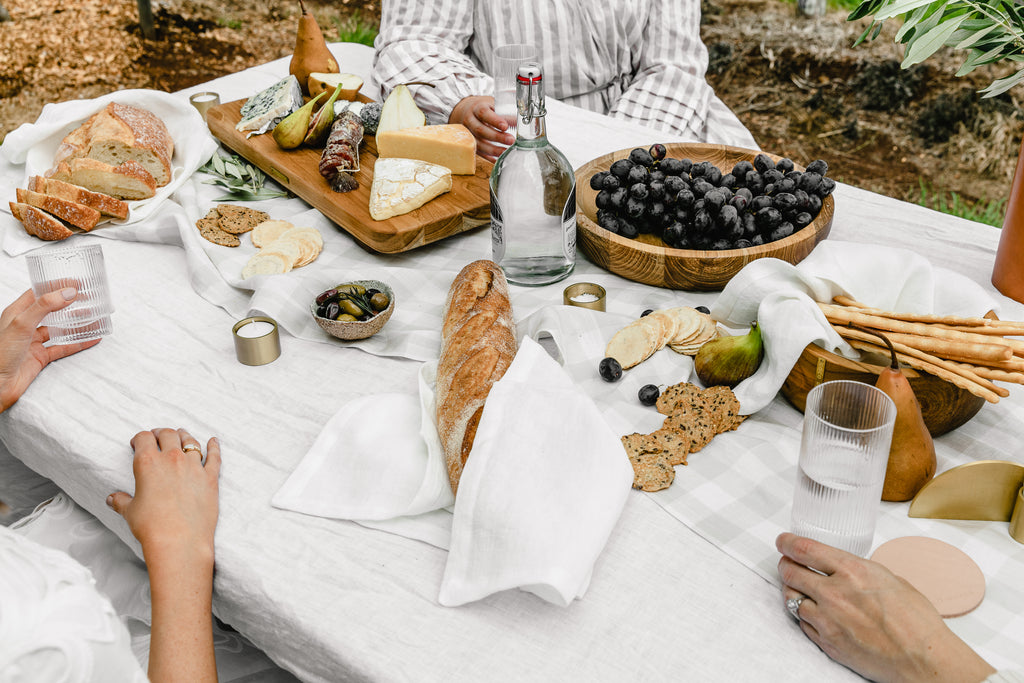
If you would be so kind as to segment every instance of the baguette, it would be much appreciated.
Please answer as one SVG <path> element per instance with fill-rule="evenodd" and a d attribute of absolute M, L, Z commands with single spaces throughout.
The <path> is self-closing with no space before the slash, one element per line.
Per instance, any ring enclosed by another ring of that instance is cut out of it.
<path fill-rule="evenodd" d="M 442 345 L 437 373 L 436 408 L 438 432 L 444 452 L 452 490 L 456 495 L 460 477 L 471 450 L 485 401 L 492 385 L 501 378 L 511 363 L 516 352 L 516 338 L 507 282 L 501 268 L 490 260 L 480 260 L 469 264 L 457 275 L 449 291 L 445 306 L 442 330 Z"/>
<path fill-rule="evenodd" d="M 106 194 L 92 191 L 82 187 L 58 180 L 36 175 L 29 180 L 28 190 L 82 204 L 98 210 L 102 215 L 123 220 L 127 218 L 129 208 L 126 202 Z"/>

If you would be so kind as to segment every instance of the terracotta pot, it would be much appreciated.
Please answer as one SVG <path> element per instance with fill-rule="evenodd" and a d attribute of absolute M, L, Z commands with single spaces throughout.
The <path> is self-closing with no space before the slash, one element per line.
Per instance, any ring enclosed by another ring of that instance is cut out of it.
<path fill-rule="evenodd" d="M 1024 304 L 1024 142 L 1023 140 L 1009 198 L 993 270 L 992 283 L 1002 294 Z"/>

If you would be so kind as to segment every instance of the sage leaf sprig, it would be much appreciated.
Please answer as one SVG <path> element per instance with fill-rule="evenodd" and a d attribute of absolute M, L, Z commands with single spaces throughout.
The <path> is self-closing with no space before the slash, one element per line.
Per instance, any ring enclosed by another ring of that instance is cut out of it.
<path fill-rule="evenodd" d="M 262 171 L 248 163 L 241 157 L 237 155 L 223 157 L 215 153 L 212 158 L 198 170 L 215 177 L 204 183 L 221 186 L 228 193 L 219 197 L 215 201 L 233 200 L 248 201 L 287 197 L 289 193 L 270 190 L 264 187 L 265 175 Z"/>
<path fill-rule="evenodd" d="M 895 39 L 906 46 L 903 68 L 922 62 L 945 45 L 968 53 L 956 75 L 962 77 L 980 66 L 1005 61 L 1024 63 L 1024 7 L 1016 0 L 863 0 L 847 18 L 852 21 L 871 16 L 871 23 L 854 44 L 877 38 L 884 21 L 899 17 L 904 21 Z M 996 80 L 980 92 L 987 98 L 999 95 L 1024 80 L 1024 66 L 1019 66 L 1014 73 Z"/>

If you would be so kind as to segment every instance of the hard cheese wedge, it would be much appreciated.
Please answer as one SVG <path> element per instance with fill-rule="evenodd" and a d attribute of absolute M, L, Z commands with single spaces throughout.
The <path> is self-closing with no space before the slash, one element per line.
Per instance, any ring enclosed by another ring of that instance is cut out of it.
<path fill-rule="evenodd" d="M 378 221 L 407 213 L 422 206 L 430 200 L 451 189 L 452 185 L 452 173 L 449 168 L 420 160 L 403 158 L 379 158 L 375 164 L 369 203 L 370 216 Z"/>
<path fill-rule="evenodd" d="M 423 126 L 378 132 L 376 142 L 379 158 L 401 158 L 416 159 L 444 166 L 450 169 L 454 175 L 475 174 L 476 143 L 472 133 L 464 126 L 460 124 Z"/>

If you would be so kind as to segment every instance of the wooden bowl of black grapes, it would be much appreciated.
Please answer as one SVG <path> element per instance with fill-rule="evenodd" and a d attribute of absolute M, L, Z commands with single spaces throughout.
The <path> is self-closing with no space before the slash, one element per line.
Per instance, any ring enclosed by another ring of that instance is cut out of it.
<path fill-rule="evenodd" d="M 577 169 L 577 238 L 581 249 L 598 265 L 614 273 L 645 284 L 683 290 L 719 290 L 748 263 L 759 258 L 772 257 L 796 264 L 829 234 L 833 218 L 835 181 L 827 177 L 828 167 L 824 160 L 813 161 L 805 168 L 776 155 L 736 147 L 698 143 L 671 143 L 621 150 L 593 160 Z"/>

